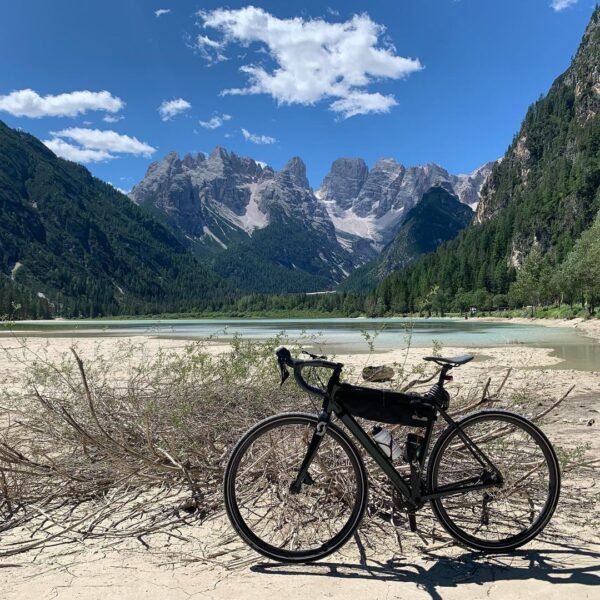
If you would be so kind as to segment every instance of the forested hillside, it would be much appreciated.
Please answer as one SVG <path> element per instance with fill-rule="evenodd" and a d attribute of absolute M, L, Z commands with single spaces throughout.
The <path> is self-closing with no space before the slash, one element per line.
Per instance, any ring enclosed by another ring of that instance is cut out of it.
<path fill-rule="evenodd" d="M 469 306 L 497 307 L 525 300 L 511 284 L 516 279 L 518 270 L 534 250 L 542 271 L 556 273 L 564 264 L 576 241 L 591 224 L 600 207 L 600 9 L 596 9 L 585 33 L 580 47 L 569 69 L 555 81 L 547 95 L 531 106 L 518 133 L 501 162 L 495 166 L 483 190 L 474 225 L 468 228 L 453 241 L 443 245 L 436 252 L 421 259 L 412 266 L 387 278 L 370 298 L 369 305 L 380 309 L 404 312 L 433 304 L 445 309 L 452 308 L 463 310 Z M 576 290 L 563 278 L 555 278 L 553 286 L 546 286 L 548 298 L 569 300 Z"/>
<path fill-rule="evenodd" d="M 16 317 L 85 316 L 150 313 L 207 306 L 216 308 L 232 294 L 228 287 L 224 287 L 217 276 L 200 267 L 189 253 L 167 229 L 111 186 L 95 178 L 84 167 L 58 158 L 33 136 L 9 128 L 0 121 L 0 315 L 12 315 Z M 14 304 L 22 305 L 15 311 Z"/>

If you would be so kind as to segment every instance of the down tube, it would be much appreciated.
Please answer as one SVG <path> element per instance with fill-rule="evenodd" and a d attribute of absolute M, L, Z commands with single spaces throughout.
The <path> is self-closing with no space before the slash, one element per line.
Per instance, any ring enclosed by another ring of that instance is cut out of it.
<path fill-rule="evenodd" d="M 351 415 L 345 414 L 339 418 L 342 422 L 354 436 L 365 450 L 370 455 L 389 478 L 394 486 L 405 498 L 407 503 L 414 506 L 410 488 L 405 480 L 396 470 L 390 460 L 386 457 L 377 444 L 373 442 L 369 436 Z"/>

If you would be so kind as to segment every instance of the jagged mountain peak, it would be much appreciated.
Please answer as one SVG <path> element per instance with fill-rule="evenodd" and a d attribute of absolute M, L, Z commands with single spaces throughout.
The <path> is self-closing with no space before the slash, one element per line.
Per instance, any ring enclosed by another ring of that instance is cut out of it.
<path fill-rule="evenodd" d="M 392 177 L 397 177 L 403 175 L 406 169 L 402 164 L 398 163 L 395 159 L 391 158 L 381 158 L 376 161 L 370 171 L 371 176 L 375 173 L 381 172 L 388 175 Z"/>
<path fill-rule="evenodd" d="M 283 176 L 288 177 L 292 184 L 305 189 L 311 189 L 306 174 L 306 166 L 303 160 L 297 156 L 293 156 L 286 164 L 280 172 Z"/>
<path fill-rule="evenodd" d="M 330 288 L 341 281 L 354 268 L 352 253 L 338 241 L 334 227 L 324 207 L 318 202 L 309 185 L 304 161 L 298 156 L 292 157 L 282 169 L 275 173 L 272 168 L 250 158 L 242 157 L 217 146 L 206 159 L 186 155 L 182 162 L 176 153 L 171 153 L 150 170 L 142 181 L 132 189 L 130 197 L 137 203 L 160 215 L 188 239 L 193 250 L 205 260 L 214 261 L 214 270 L 243 287 L 249 286 L 253 280 L 257 290 L 299 291 L 299 281 L 308 290 Z"/>
<path fill-rule="evenodd" d="M 218 145 L 210 152 L 209 156 L 209 160 L 227 160 L 230 155 L 228 151 L 223 147 Z"/>
<path fill-rule="evenodd" d="M 330 171 L 335 172 L 341 170 L 345 170 L 346 168 L 351 167 L 362 170 L 369 170 L 364 159 L 359 157 L 339 157 L 333 161 Z"/>
<path fill-rule="evenodd" d="M 217 146 L 208 156 L 188 154 L 181 159 L 174 151 L 151 167 L 143 181 L 133 188 L 130 196 L 135 202 L 161 214 L 203 251 L 221 253 L 241 242 L 262 238 L 262 230 L 277 231 L 303 230 L 308 237 L 321 240 L 322 248 L 312 247 L 318 258 L 308 272 L 322 272 L 322 266 L 327 265 L 329 281 L 337 282 L 354 267 L 370 259 L 396 236 L 408 212 L 428 189 L 439 184 L 449 193 L 457 194 L 463 202 L 471 203 L 470 191 L 476 195 L 479 190 L 479 179 L 449 175 L 447 171 L 435 163 L 407 168 L 392 158 L 381 158 L 370 169 L 362 158 L 343 157 L 334 161 L 320 188 L 314 194 L 306 176 L 306 165 L 300 156 L 293 156 L 277 173 L 270 167 Z M 300 263 L 300 256 L 286 258 L 284 262 L 288 269 Z"/>
<path fill-rule="evenodd" d="M 376 161 L 371 170 L 361 159 L 339 159 L 333 163 L 330 171 L 317 191 L 317 196 L 324 204 L 338 231 L 368 239 L 375 248 L 380 250 L 395 237 L 407 213 L 428 189 L 436 185 L 442 186 L 472 208 L 477 205 L 481 188 L 491 169 L 485 165 L 469 175 L 453 175 L 435 162 L 420 166 L 406 167 L 392 158 L 383 158 Z"/>
<path fill-rule="evenodd" d="M 325 178 L 321 186 L 317 191 L 317 197 L 334 202 L 344 209 L 351 207 L 352 203 L 360 192 L 368 176 L 369 170 L 365 162 L 362 158 L 349 158 L 343 157 L 337 159 L 332 163 L 329 174 Z"/>
<path fill-rule="evenodd" d="M 194 156 L 192 153 L 187 153 L 181 161 L 184 166 L 190 169 L 196 168 L 202 163 L 206 162 L 206 156 L 201 151 Z"/>

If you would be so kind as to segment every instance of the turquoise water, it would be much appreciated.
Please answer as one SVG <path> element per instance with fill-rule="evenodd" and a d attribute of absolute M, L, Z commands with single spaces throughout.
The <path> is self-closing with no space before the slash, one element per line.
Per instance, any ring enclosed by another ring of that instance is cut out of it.
<path fill-rule="evenodd" d="M 303 345 L 324 353 L 367 352 L 368 346 L 363 333 L 377 334 L 374 342 L 376 350 L 386 350 L 406 347 L 410 330 L 412 347 L 431 348 L 434 340 L 447 347 L 451 346 L 480 348 L 518 344 L 551 348 L 563 361 L 558 367 L 593 371 L 600 370 L 600 343 L 581 335 L 573 329 L 506 322 L 487 322 L 476 319 L 466 320 L 454 319 L 364 319 L 338 318 L 334 319 L 314 319 L 164 320 L 156 321 L 142 320 L 96 321 L 92 320 L 70 321 L 47 321 L 20 323 L 14 325 L 15 332 L 46 336 L 96 336 L 149 335 L 167 338 L 197 339 L 212 336 L 227 340 L 235 335 L 258 340 L 270 338 L 281 333 L 292 339 L 311 336 Z"/>

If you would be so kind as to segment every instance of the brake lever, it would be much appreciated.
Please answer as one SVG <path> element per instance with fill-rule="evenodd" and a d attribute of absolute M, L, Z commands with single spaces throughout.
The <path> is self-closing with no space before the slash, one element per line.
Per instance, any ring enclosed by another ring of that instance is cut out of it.
<path fill-rule="evenodd" d="M 282 386 L 288 378 L 289 376 L 289 372 L 286 367 L 284 362 L 282 360 L 278 360 L 278 365 L 279 365 L 281 381 L 280 382 L 280 386 Z"/>

